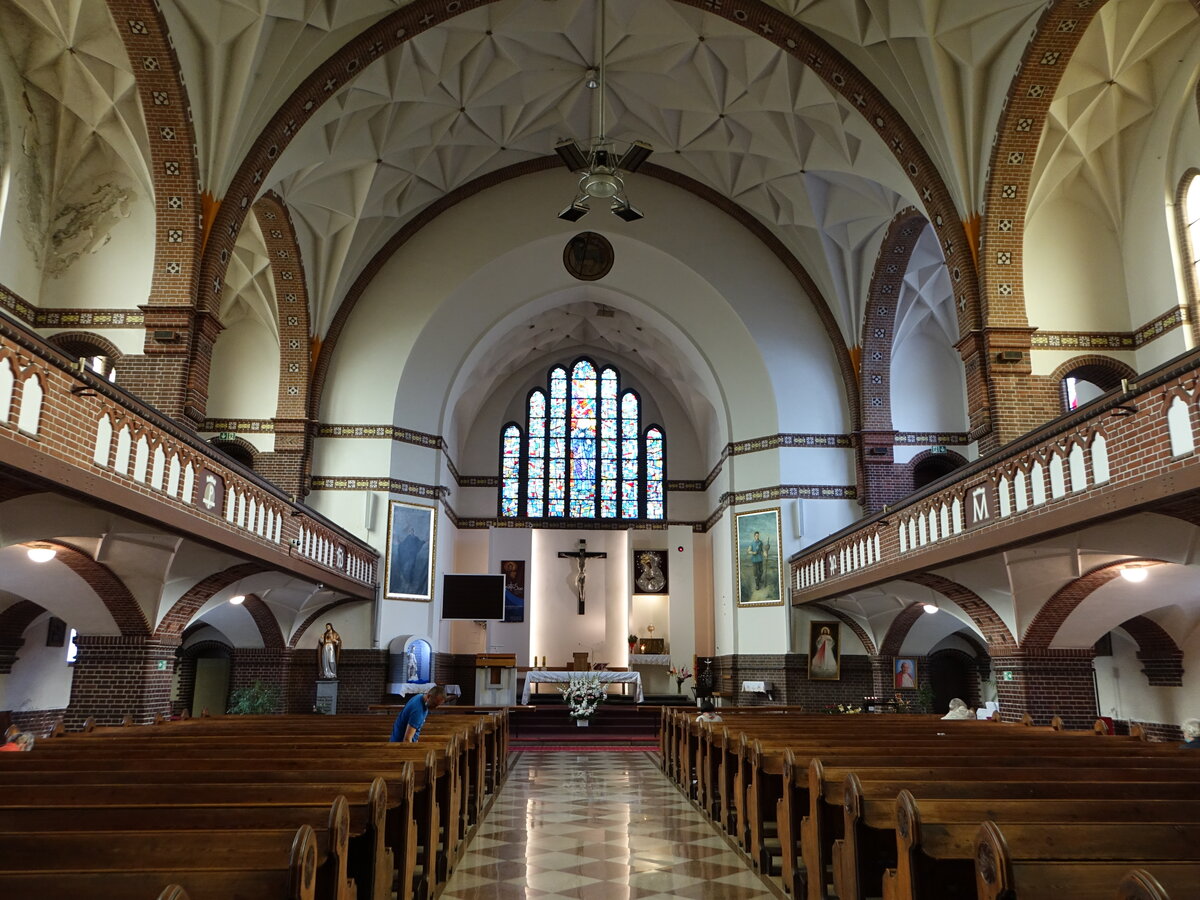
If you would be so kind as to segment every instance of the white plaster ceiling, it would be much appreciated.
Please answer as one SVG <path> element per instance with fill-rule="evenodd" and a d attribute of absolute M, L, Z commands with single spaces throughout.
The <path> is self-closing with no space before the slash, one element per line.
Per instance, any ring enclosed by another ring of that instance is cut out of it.
<path fill-rule="evenodd" d="M 531 364 L 557 360 L 584 354 L 609 355 L 615 360 L 635 360 L 657 387 L 665 388 L 688 413 L 691 423 L 704 423 L 713 415 L 711 403 L 699 389 L 699 379 L 691 364 L 682 356 L 677 344 L 641 318 L 626 310 L 589 300 L 565 302 L 550 310 L 533 312 L 501 333 L 489 336 L 490 349 L 472 366 L 465 390 L 455 405 L 455 418 L 462 428 L 472 422 L 489 397 L 509 374 L 523 370 Z"/>
<path fill-rule="evenodd" d="M 278 311 L 274 281 L 264 237 L 255 216 L 251 215 L 246 220 L 241 229 L 227 269 L 220 307 L 220 317 L 224 327 L 229 328 L 246 319 L 257 320 L 278 340 Z"/>
<path fill-rule="evenodd" d="M 51 274 L 62 272 L 75 258 L 104 244 L 115 221 L 128 215 L 132 202 L 152 203 L 147 131 L 129 58 L 106 5 L 88 0 L 7 0 L 0 4 L 0 46 L 6 49 L 22 83 L 5 87 L 18 93 L 27 114 L 24 120 L 10 124 L 25 161 L 21 181 L 16 187 L 26 243 Z"/>
<path fill-rule="evenodd" d="M 1086 204 L 1118 231 L 1124 223 L 1126 201 L 1155 112 L 1164 102 L 1167 85 L 1200 38 L 1200 21 L 1190 0 L 1118 0 L 1105 5 L 1085 33 L 1059 85 L 1041 141 L 1031 187 L 1030 218 L 1048 199 L 1068 193 L 1074 201 Z"/>

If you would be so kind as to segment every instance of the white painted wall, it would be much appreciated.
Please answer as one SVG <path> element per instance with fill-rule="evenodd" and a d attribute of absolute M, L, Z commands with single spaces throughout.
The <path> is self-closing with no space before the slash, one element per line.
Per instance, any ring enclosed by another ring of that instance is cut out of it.
<path fill-rule="evenodd" d="M 221 333 L 214 346 L 209 388 L 208 416 L 214 418 L 273 418 L 276 413 L 279 387 L 279 350 L 277 337 L 257 318 L 244 317 Z"/>
<path fill-rule="evenodd" d="M 46 613 L 33 620 L 24 633 L 24 644 L 18 651 L 12 670 L 0 683 L 0 707 L 14 711 L 52 709 L 60 709 L 68 705 L 74 668 L 66 663 L 66 647 L 46 647 L 46 639 L 50 614 Z M 67 621 L 67 638 L 73 623 Z"/>

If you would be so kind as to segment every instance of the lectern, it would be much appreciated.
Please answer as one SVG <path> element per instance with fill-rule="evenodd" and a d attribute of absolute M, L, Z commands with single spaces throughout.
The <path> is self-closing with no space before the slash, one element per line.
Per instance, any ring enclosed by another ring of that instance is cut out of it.
<path fill-rule="evenodd" d="M 509 706 L 516 705 L 516 655 L 512 654 L 485 653 L 475 655 L 475 703 L 479 706 Z"/>

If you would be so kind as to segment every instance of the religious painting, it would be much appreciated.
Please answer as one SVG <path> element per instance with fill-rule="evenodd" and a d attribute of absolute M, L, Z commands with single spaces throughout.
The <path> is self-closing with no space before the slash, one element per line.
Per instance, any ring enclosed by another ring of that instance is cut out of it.
<path fill-rule="evenodd" d="M 504 580 L 505 601 L 503 623 L 520 623 L 525 621 L 525 568 L 526 564 L 524 560 L 503 560 L 500 565 Z"/>
<path fill-rule="evenodd" d="M 782 585 L 780 507 L 774 507 L 734 515 L 736 592 L 739 607 L 782 605 Z"/>
<path fill-rule="evenodd" d="M 811 621 L 808 648 L 808 680 L 840 680 L 840 634 L 838 621 Z"/>
<path fill-rule="evenodd" d="M 668 556 L 666 550 L 635 550 L 633 556 L 633 594 L 668 594 Z"/>
<path fill-rule="evenodd" d="M 896 690 L 914 689 L 918 688 L 917 677 L 917 664 L 915 659 L 909 658 L 894 658 L 894 686 Z"/>
<path fill-rule="evenodd" d="M 435 507 L 391 500 L 389 512 L 387 569 L 385 596 L 390 599 L 431 601 L 435 563 L 437 518 Z"/>

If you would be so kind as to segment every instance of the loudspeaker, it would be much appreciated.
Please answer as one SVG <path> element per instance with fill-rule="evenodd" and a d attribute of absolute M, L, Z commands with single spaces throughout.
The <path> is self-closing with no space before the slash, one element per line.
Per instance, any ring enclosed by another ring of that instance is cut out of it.
<path fill-rule="evenodd" d="M 368 493 L 365 495 L 364 514 L 364 527 L 369 531 L 373 530 L 377 497 L 374 493 Z"/>
<path fill-rule="evenodd" d="M 793 536 L 797 539 L 803 537 L 803 501 L 798 499 L 793 502 L 791 509 L 791 520 Z"/>

